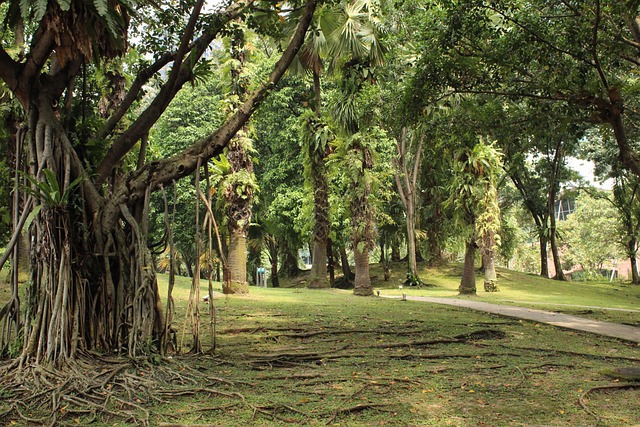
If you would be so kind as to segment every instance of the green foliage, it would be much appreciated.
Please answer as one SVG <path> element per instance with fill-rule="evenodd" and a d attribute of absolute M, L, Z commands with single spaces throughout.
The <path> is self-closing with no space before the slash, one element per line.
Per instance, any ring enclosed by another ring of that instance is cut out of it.
<path fill-rule="evenodd" d="M 394 143 L 381 128 L 373 128 L 366 132 L 360 132 L 334 140 L 332 144 L 334 151 L 328 158 L 327 162 L 334 187 L 340 197 L 334 199 L 337 205 L 334 210 L 339 209 L 350 218 L 351 226 L 351 237 L 354 244 L 370 250 L 374 247 L 377 231 L 374 226 L 382 216 L 382 203 L 387 201 L 390 197 L 389 191 L 391 170 L 390 165 L 390 156 L 383 156 L 384 162 L 379 162 L 381 152 L 388 154 Z"/>
<path fill-rule="evenodd" d="M 581 268 L 588 272 L 595 272 L 607 265 L 624 256 L 624 251 L 620 241 L 619 232 L 620 217 L 614 207 L 606 200 L 602 198 L 594 198 L 583 191 L 576 200 L 576 210 L 564 221 L 558 224 L 564 234 L 563 262 L 571 269 Z"/>
<path fill-rule="evenodd" d="M 28 180 L 31 185 L 23 188 L 25 192 L 31 195 L 46 207 L 53 209 L 63 209 L 67 207 L 74 192 L 76 187 L 80 185 L 84 177 L 78 177 L 63 189 L 61 188 L 55 173 L 49 169 L 44 168 L 42 172 L 44 180 L 40 181 L 26 174 L 20 173 L 24 178 Z"/>
<path fill-rule="evenodd" d="M 172 101 L 163 115 L 154 127 L 150 135 L 150 156 L 155 157 L 163 157 L 172 155 L 213 132 L 222 122 L 226 115 L 226 110 L 222 101 L 223 97 L 217 80 L 213 77 L 202 84 L 191 87 L 185 87 Z"/>
<path fill-rule="evenodd" d="M 407 272 L 406 277 L 407 278 L 403 281 L 404 286 L 410 286 L 414 287 L 417 286 L 421 286 L 423 283 L 419 276 L 418 275 L 411 272 Z"/>
<path fill-rule="evenodd" d="M 335 135 L 330 126 L 327 119 L 323 117 L 318 117 L 312 110 L 307 110 L 299 118 L 300 139 L 303 145 L 303 148 L 307 148 L 309 152 L 324 157 L 324 153 L 328 150 L 330 142 L 335 139 Z"/>
<path fill-rule="evenodd" d="M 453 167 L 453 179 L 450 185 L 451 195 L 446 204 L 454 207 L 458 223 L 466 228 L 480 226 L 479 231 L 497 230 L 496 221 L 499 228 L 499 208 L 497 202 L 496 180 L 502 169 L 501 153 L 492 142 L 488 144 L 481 140 L 471 148 L 462 148 L 456 153 L 456 157 Z M 479 224 L 480 220 L 486 223 Z"/>

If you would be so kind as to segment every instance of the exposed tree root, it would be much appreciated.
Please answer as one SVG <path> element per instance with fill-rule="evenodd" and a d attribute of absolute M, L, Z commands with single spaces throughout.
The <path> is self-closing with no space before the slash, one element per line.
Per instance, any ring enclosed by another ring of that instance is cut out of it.
<path fill-rule="evenodd" d="M 596 386 L 589 389 L 582 393 L 578 401 L 580 405 L 584 410 L 595 418 L 598 423 L 600 421 L 601 417 L 595 413 L 595 412 L 588 408 L 586 401 L 586 397 L 591 393 L 597 391 L 609 390 L 630 389 L 635 389 L 640 388 L 640 383 L 627 383 L 625 384 L 620 384 L 600 386 Z"/>
<path fill-rule="evenodd" d="M 158 426 L 161 427 L 213 427 L 216 425 L 214 424 L 193 424 L 173 423 L 159 423 Z"/>
<path fill-rule="evenodd" d="M 381 329 L 324 329 L 314 331 L 295 333 L 290 333 L 278 334 L 277 337 L 298 338 L 302 339 L 314 337 L 322 335 L 339 335 L 366 334 L 391 335 L 402 336 L 424 334 L 426 330 L 419 330 L 415 329 L 407 330 Z"/>
<path fill-rule="evenodd" d="M 365 403 L 363 404 L 358 404 L 346 408 L 342 408 L 338 409 L 332 411 L 332 416 L 326 421 L 326 425 L 332 424 L 339 415 L 357 413 L 366 410 L 371 409 L 375 409 L 379 410 L 389 405 L 385 404 L 379 404 Z"/>
<path fill-rule="evenodd" d="M 121 359 L 95 358 L 81 359 L 55 370 L 39 364 L 26 364 L 20 367 L 11 361 L 0 365 L 0 388 L 3 392 L 3 400 L 0 404 L 0 412 L 3 420 L 40 425 L 60 425 L 77 423 L 77 417 L 82 416 L 85 423 L 99 416 L 114 420 L 145 426 L 150 425 L 150 412 L 144 407 L 153 402 L 164 402 L 167 397 L 198 394 L 216 394 L 245 401 L 243 397 L 237 393 L 221 391 L 213 388 L 214 384 L 235 385 L 230 381 L 220 378 L 207 376 L 185 364 L 175 361 L 161 365 L 154 364 L 147 360 L 132 360 L 124 363 Z"/>
<path fill-rule="evenodd" d="M 487 353 L 458 354 L 446 353 L 448 354 L 407 354 L 395 355 L 391 354 L 386 356 L 393 359 L 406 360 L 431 359 L 436 359 L 463 358 L 470 358 L 472 359 L 482 357 L 493 357 L 510 356 L 517 357 L 521 355 L 514 353 L 502 353 L 491 352 Z"/>
<path fill-rule="evenodd" d="M 445 344 L 462 343 L 466 340 L 458 339 L 439 339 L 435 340 L 420 340 L 404 342 L 372 344 L 366 347 L 369 348 L 394 348 L 415 347 L 428 346 L 430 345 Z"/>
<path fill-rule="evenodd" d="M 565 350 L 554 349 L 534 347 L 517 346 L 507 345 L 502 344 L 504 345 L 500 346 L 511 350 L 521 350 L 538 352 L 547 354 L 552 353 L 558 354 L 562 354 L 574 356 L 578 356 L 590 359 L 596 358 L 610 360 L 625 360 L 637 362 L 640 362 L 640 358 L 637 358 L 625 356 L 620 356 L 588 353 Z"/>

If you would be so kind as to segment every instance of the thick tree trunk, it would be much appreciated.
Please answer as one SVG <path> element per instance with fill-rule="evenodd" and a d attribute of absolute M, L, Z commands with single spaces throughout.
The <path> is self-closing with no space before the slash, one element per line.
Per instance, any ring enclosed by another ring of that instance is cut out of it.
<path fill-rule="evenodd" d="M 252 215 L 253 186 L 233 181 L 229 188 L 224 193 L 226 206 L 225 213 L 230 234 L 227 262 L 230 276 L 228 282 L 223 288 L 225 294 L 247 293 L 249 289 L 247 278 L 247 252 L 246 237 Z M 246 124 L 240 132 L 230 141 L 226 155 L 229 163 L 232 176 L 243 175 L 253 176 L 253 161 L 250 153 L 251 140 L 246 136 L 250 134 Z M 237 96 L 238 103 L 235 107 L 239 107 L 241 101 L 245 101 L 247 93 L 246 81 L 241 78 L 246 60 L 246 41 L 244 31 L 238 26 L 231 36 L 231 58 L 237 63 L 231 70 L 232 94 Z"/>
<path fill-rule="evenodd" d="M 282 270 L 287 277 L 297 277 L 300 273 L 300 269 L 298 263 L 298 259 L 297 254 L 294 249 L 288 248 L 290 247 L 285 247 L 284 253 L 284 257 L 282 265 Z"/>
<path fill-rule="evenodd" d="M 373 288 L 372 288 L 369 270 L 369 251 L 365 248 L 361 251 L 359 251 L 356 244 L 354 247 L 355 271 L 355 278 L 354 295 L 363 296 L 368 296 L 373 295 Z"/>
<path fill-rule="evenodd" d="M 408 270 L 411 275 L 416 278 L 418 277 L 417 260 L 416 251 L 415 224 L 414 207 L 413 203 L 409 203 L 406 209 L 407 237 L 408 265 Z"/>
<path fill-rule="evenodd" d="M 353 279 L 354 275 L 350 268 L 348 255 L 346 251 L 346 248 L 340 246 L 340 250 L 341 266 L 343 273 L 344 279 L 346 282 L 350 282 Z"/>
<path fill-rule="evenodd" d="M 640 276 L 638 271 L 637 254 L 637 239 L 631 238 L 628 242 L 627 252 L 629 256 L 631 268 L 631 272 L 632 276 L 631 281 L 632 284 L 640 284 Z"/>
<path fill-rule="evenodd" d="M 474 262 L 475 251 L 476 245 L 472 237 L 470 238 L 466 245 L 465 257 L 461 281 L 459 287 L 459 293 L 465 295 L 476 295 L 476 286 Z"/>
<path fill-rule="evenodd" d="M 26 289 L 23 332 L 24 342 L 19 367 L 31 362 L 59 366 L 82 352 L 125 353 L 131 357 L 157 352 L 164 326 L 162 319 L 152 257 L 146 245 L 145 227 L 137 222 L 131 212 L 132 206 L 166 184 L 191 174 L 200 163 L 220 153 L 281 78 L 301 46 L 315 9 L 315 0 L 310 0 L 305 6 L 295 33 L 267 80 L 254 91 L 243 105 L 213 134 L 172 157 L 152 162 L 123 178 L 117 166 L 164 110 L 152 106 L 111 146 L 101 165 L 88 174 L 84 169 L 84 161 L 73 148 L 59 120 L 59 111 L 52 110 L 75 76 L 79 75 L 83 58 L 73 57 L 58 69 L 47 64 L 57 62 L 49 53 L 68 49 L 68 42 L 57 50 L 51 28 L 34 28 L 33 51 L 24 55 L 24 63 L 1 54 L 0 75 L 22 105 L 29 118 L 29 174 L 35 181 L 34 186 L 49 187 L 38 195 L 33 220 L 29 232 L 32 243 L 30 281 Z M 181 86 L 193 76 L 193 69 L 183 60 L 186 54 L 197 60 L 209 45 L 222 26 L 217 26 L 193 44 L 193 31 L 185 30 L 178 54 L 162 55 L 168 59 L 157 67 L 142 83 L 171 60 L 176 60 L 176 69 L 182 80 L 171 71 L 169 90 L 161 90 L 158 101 L 166 107 Z M 197 7 L 186 27 L 196 29 Z M 100 140 L 109 135 L 121 120 L 117 117 Z M 112 177 L 104 197 L 96 191 Z M 108 53 L 96 47 L 95 58 L 108 57 Z M 48 8 L 52 15 L 43 23 L 56 21 L 55 9 Z M 136 100 L 140 91 L 132 90 L 129 99 Z M 74 26 L 86 24 L 72 19 L 68 24 Z M 78 188 L 71 188 L 76 179 L 80 179 Z M 244 10 L 233 5 L 238 11 L 230 19 Z M 113 55 L 114 46 L 106 46 Z M 124 113 L 131 104 L 125 102 Z M 53 191 L 54 183 L 61 191 Z"/>
<path fill-rule="evenodd" d="M 334 257 L 332 241 L 331 239 L 327 239 L 327 265 L 329 276 L 329 281 L 330 287 L 335 287 L 335 276 Z"/>
<path fill-rule="evenodd" d="M 554 215 L 555 212 L 551 212 L 552 214 L 550 217 L 550 240 L 549 238 L 552 253 L 553 261 L 556 273 L 553 279 L 557 280 L 566 281 L 567 279 L 563 272 L 561 259 L 559 251 L 557 239 L 556 222 Z"/>
<path fill-rule="evenodd" d="M 146 245 L 147 239 L 125 203 L 119 206 L 121 221 L 107 221 L 118 226 L 111 230 L 104 230 L 99 222 L 91 222 L 89 218 L 100 218 L 100 213 L 89 215 L 97 206 L 89 184 L 82 183 L 83 192 L 70 186 L 79 173 L 79 161 L 51 109 L 49 102 L 44 95 L 42 101 L 31 108 L 30 115 L 30 175 L 38 180 L 38 186 L 50 188 L 55 185 L 61 191 L 37 198 L 38 212 L 29 231 L 33 242 L 29 288 L 26 293 L 23 361 L 48 362 L 59 365 L 74 358 L 78 352 L 87 350 L 111 352 L 125 350 L 130 357 L 151 351 L 151 346 L 157 345 L 164 330 L 151 254 Z M 70 202 L 81 209 L 68 209 Z"/>
<path fill-rule="evenodd" d="M 247 280 L 246 261 L 246 237 L 243 231 L 239 230 L 235 230 L 231 232 L 229 240 L 229 252 L 227 260 L 228 264 L 229 277 L 228 284 L 223 285 L 223 292 L 226 294 L 241 294 L 248 293 L 249 289 Z"/>
<path fill-rule="evenodd" d="M 326 149 L 321 147 L 317 147 L 313 144 L 309 144 L 309 157 L 311 164 L 311 176 L 313 184 L 314 196 L 314 218 L 312 264 L 308 286 L 310 288 L 328 288 L 330 285 L 327 279 L 327 252 L 329 233 L 329 206 L 328 193 L 327 172 L 325 163 Z M 321 93 L 320 76 L 315 70 L 313 71 L 315 113 L 319 119 L 321 112 Z"/>
<path fill-rule="evenodd" d="M 279 287 L 279 277 L 278 266 L 279 268 L 278 246 L 274 239 L 269 241 L 267 245 L 269 255 L 269 259 L 271 267 L 271 275 L 272 287 Z"/>
<path fill-rule="evenodd" d="M 601 114 L 606 117 L 614 132 L 615 137 L 619 150 L 619 157 L 624 167 L 640 177 L 640 158 L 634 150 L 629 142 L 623 118 L 624 104 L 619 89 L 615 86 L 611 86 L 608 93 L 610 104 L 603 106 L 595 106 L 601 110 Z"/>
<path fill-rule="evenodd" d="M 640 276 L 638 272 L 638 268 L 637 257 L 633 256 L 634 257 L 630 257 L 631 269 L 632 276 L 631 283 L 635 285 L 636 285 L 640 284 Z"/>
<path fill-rule="evenodd" d="M 548 261 L 547 240 L 545 236 L 541 235 L 539 238 L 540 252 L 540 261 L 541 265 L 540 274 L 543 277 L 549 277 Z"/>
<path fill-rule="evenodd" d="M 483 258 L 484 272 L 484 290 L 487 292 L 496 292 L 499 290 L 497 282 L 497 275 L 495 269 L 494 258 L 491 254 L 483 253 L 482 260 Z"/>
<path fill-rule="evenodd" d="M 399 262 L 401 261 L 400 250 L 399 246 L 397 244 L 393 244 L 391 248 L 391 260 L 394 262 Z"/>
<path fill-rule="evenodd" d="M 327 275 L 328 273 L 326 261 L 327 246 L 325 241 L 314 240 L 313 246 L 312 261 L 313 262 L 308 285 L 308 288 L 329 288 L 329 283 L 327 280 Z"/>

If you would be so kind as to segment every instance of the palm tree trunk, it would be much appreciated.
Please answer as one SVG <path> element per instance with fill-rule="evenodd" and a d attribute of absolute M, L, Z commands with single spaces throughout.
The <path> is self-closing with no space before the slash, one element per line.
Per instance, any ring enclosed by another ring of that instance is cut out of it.
<path fill-rule="evenodd" d="M 308 284 L 308 288 L 326 288 L 330 286 L 327 280 L 327 275 L 328 273 L 326 259 L 327 248 L 326 241 L 318 240 L 314 240 L 312 258 L 312 262 L 313 262 L 310 274 L 310 279 Z"/>
<path fill-rule="evenodd" d="M 308 287 L 311 288 L 328 288 L 330 285 L 327 279 L 327 244 L 329 232 L 329 208 L 327 175 L 325 161 L 326 152 L 318 150 L 310 144 L 309 147 L 309 156 L 311 163 L 311 171 L 314 194 L 314 224 L 312 258 L 312 265 Z M 314 71 L 313 75 L 314 83 L 315 105 L 315 113 L 319 118 L 321 111 L 321 94 L 320 77 L 318 73 Z"/>
<path fill-rule="evenodd" d="M 358 249 L 356 244 L 354 248 L 355 268 L 355 278 L 354 295 L 365 296 L 373 295 L 373 289 L 371 285 L 371 281 L 369 271 L 369 251 L 365 247 L 361 253 Z"/>
<path fill-rule="evenodd" d="M 246 267 L 246 235 L 240 230 L 232 230 L 230 237 L 229 246 L 228 267 L 230 276 L 227 284 L 225 283 L 223 291 L 226 294 L 241 294 L 248 293 L 249 288 L 248 287 Z"/>
<path fill-rule="evenodd" d="M 459 293 L 465 295 L 476 295 L 476 285 L 474 263 L 475 249 L 476 245 L 472 237 L 470 238 L 466 245 L 465 259 L 464 263 L 463 272 L 460 285 L 459 286 Z"/>
<path fill-rule="evenodd" d="M 483 254 L 484 274 L 484 288 L 486 292 L 497 292 L 499 289 L 497 283 L 497 275 L 495 269 L 494 258 L 491 254 Z"/>

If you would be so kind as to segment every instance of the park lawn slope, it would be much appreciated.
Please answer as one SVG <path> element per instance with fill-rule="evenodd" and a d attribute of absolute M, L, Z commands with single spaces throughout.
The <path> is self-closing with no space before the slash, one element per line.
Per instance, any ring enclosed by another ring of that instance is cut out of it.
<path fill-rule="evenodd" d="M 202 348 L 209 354 L 188 354 L 193 339 L 186 314 L 191 280 L 178 277 L 173 295 L 177 305 L 174 326 L 181 352 L 164 358 L 139 359 L 125 365 L 105 357 L 90 360 L 89 367 L 99 363 L 95 374 L 104 382 L 91 384 L 92 393 L 106 397 L 104 406 L 81 404 L 84 397 L 73 396 L 55 413 L 58 421 L 72 425 L 119 426 L 149 425 L 158 426 L 336 426 L 529 426 L 552 425 L 556 427 L 595 425 L 610 427 L 638 425 L 638 390 L 604 376 L 602 370 L 640 364 L 640 346 L 618 340 L 446 306 L 373 297 L 354 297 L 349 290 L 310 290 L 302 288 L 252 288 L 247 296 L 226 296 L 217 291 L 213 302 L 216 315 L 215 352 L 211 352 L 213 340 L 209 330 L 209 306 L 200 300 Z M 22 425 L 28 420 L 51 420 L 51 405 L 27 406 L 19 402 L 20 417 L 8 406 L 18 397 L 13 390 L 4 389 L 0 401 L 0 414 L 10 413 L 6 421 Z M 166 295 L 166 275 L 159 276 L 162 295 Z M 395 292 L 398 288 L 390 284 L 380 292 Z M 202 280 L 201 295 L 206 295 L 207 283 Z M 63 384 L 73 379 L 61 377 Z"/>
<path fill-rule="evenodd" d="M 577 281 L 564 282 L 502 268 L 497 268 L 499 292 L 491 293 L 483 291 L 483 275 L 478 272 L 476 276 L 477 296 L 462 296 L 457 293 L 463 265 L 451 264 L 431 269 L 422 263 L 420 267 L 420 277 L 427 286 L 417 288 L 405 286 L 399 289 L 404 279 L 402 274 L 404 263 L 394 263 L 392 270 L 392 276 L 389 281 L 377 280 L 374 284 L 386 295 L 399 295 L 404 292 L 408 295 L 416 296 L 473 299 L 489 303 L 513 305 L 577 315 L 598 320 L 632 324 L 639 324 L 640 310 L 640 286 L 634 285 L 620 281 L 591 281 L 587 282 Z M 378 274 L 378 266 L 372 268 L 373 274 Z M 599 307 L 618 309 L 616 310 L 604 310 Z"/>
<path fill-rule="evenodd" d="M 586 411 L 578 401 L 591 387 L 616 384 L 599 372 L 604 369 L 638 363 L 638 346 L 613 339 L 563 330 L 544 325 L 418 302 L 356 297 L 346 290 L 262 289 L 252 287 L 247 296 L 225 296 L 218 294 L 214 300 L 217 313 L 217 349 L 215 355 L 192 359 L 200 371 L 219 378 L 215 388 L 221 393 L 207 396 L 206 402 L 191 398 L 178 398 L 169 405 L 155 405 L 151 410 L 155 421 L 226 426 L 327 425 L 360 426 L 386 425 L 443 426 L 509 426 L 534 425 L 579 426 L 593 424 L 597 415 L 602 426 L 636 425 L 638 390 L 618 389 L 604 393 L 593 391 L 583 401 Z M 186 288 L 189 283 L 180 283 L 179 288 Z"/>

